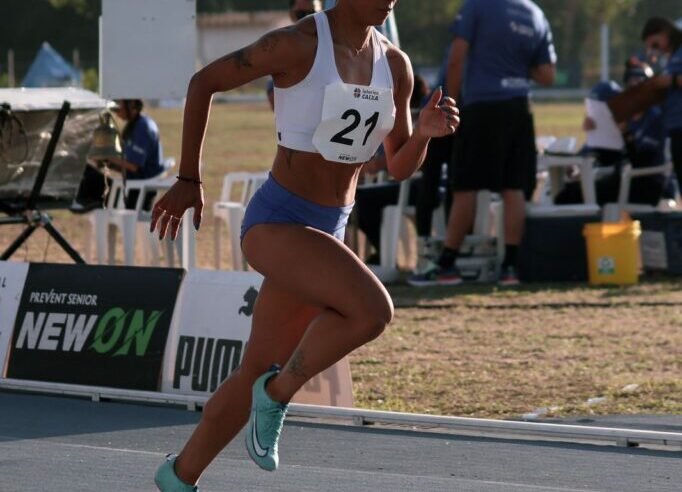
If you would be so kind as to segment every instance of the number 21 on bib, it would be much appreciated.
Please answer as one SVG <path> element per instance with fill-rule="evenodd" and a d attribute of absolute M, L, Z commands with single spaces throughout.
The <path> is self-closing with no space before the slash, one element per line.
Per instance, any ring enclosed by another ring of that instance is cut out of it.
<path fill-rule="evenodd" d="M 321 121 L 313 137 L 313 144 L 324 158 L 329 161 L 351 164 L 363 163 L 371 159 L 393 127 L 395 120 L 395 108 L 392 90 L 341 83 L 326 86 Z"/>

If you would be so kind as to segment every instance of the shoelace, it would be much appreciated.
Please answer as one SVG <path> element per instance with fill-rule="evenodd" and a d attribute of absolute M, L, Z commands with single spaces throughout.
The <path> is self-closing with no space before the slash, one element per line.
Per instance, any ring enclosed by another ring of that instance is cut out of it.
<path fill-rule="evenodd" d="M 274 433 L 275 437 L 274 443 L 277 443 L 282 431 L 284 420 L 288 406 L 283 404 L 277 404 L 266 409 L 265 412 L 269 417 L 265 422 L 264 431 L 268 436 Z"/>

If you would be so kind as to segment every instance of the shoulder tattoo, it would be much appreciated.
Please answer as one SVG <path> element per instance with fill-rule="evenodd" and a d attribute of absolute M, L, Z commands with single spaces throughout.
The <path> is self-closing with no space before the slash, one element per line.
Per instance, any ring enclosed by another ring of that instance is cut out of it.
<path fill-rule="evenodd" d="M 244 68 L 251 68 L 253 65 L 251 61 L 249 52 L 248 48 L 243 48 L 235 52 L 225 56 L 220 60 L 223 62 L 234 62 L 237 68 L 241 69 Z"/>

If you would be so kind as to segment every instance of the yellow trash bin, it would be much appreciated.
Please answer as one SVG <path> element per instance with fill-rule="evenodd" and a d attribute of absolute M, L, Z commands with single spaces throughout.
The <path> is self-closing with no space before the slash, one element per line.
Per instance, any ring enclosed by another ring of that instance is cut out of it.
<path fill-rule="evenodd" d="M 639 238 L 641 234 L 640 221 L 628 221 L 617 223 L 599 223 L 585 224 L 583 232 L 587 245 L 588 269 L 590 284 L 607 284 L 624 285 L 637 283 L 640 269 L 640 257 Z"/>

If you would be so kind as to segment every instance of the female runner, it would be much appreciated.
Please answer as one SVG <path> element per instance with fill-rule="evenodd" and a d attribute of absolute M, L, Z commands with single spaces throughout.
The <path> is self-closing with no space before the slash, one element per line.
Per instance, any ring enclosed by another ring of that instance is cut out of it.
<path fill-rule="evenodd" d="M 409 59 L 373 27 L 383 24 L 398 0 L 339 0 L 335 8 L 307 17 L 291 27 L 273 31 L 250 46 L 219 59 L 195 74 L 189 85 L 184 116 L 180 172 L 176 183 L 154 207 L 150 230 L 175 238 L 184 212 L 194 206 L 194 226 L 199 229 L 204 201 L 199 164 L 212 95 L 270 74 L 274 77 L 277 152 L 270 176 L 248 205 L 242 228 L 242 249 L 251 266 L 265 276 L 254 309 L 252 333 L 240 367 L 221 385 L 205 406 L 200 422 L 179 456 L 170 455 L 156 473 L 156 485 L 164 492 L 192 491 L 205 468 L 246 424 L 246 445 L 249 455 L 262 469 L 275 470 L 278 464 L 277 444 L 288 402 L 304 383 L 360 346 L 379 336 L 393 317 L 393 304 L 384 286 L 341 240 L 352 207 L 359 171 L 383 142 L 390 174 L 400 181 L 412 175 L 423 161 L 430 138 L 452 134 L 460 122 L 455 102 L 437 90 L 420 115 L 413 133 L 409 107 L 414 77 Z"/>

